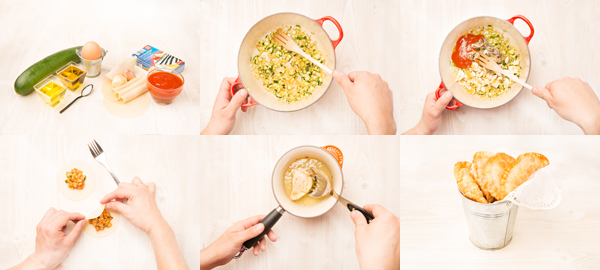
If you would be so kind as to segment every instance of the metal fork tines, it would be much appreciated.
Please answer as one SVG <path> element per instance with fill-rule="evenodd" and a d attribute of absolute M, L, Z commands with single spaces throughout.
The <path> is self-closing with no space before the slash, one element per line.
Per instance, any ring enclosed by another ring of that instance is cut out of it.
<path fill-rule="evenodd" d="M 113 173 L 108 164 L 103 150 L 99 144 L 94 140 L 89 143 L 88 142 L 88 147 L 93 157 L 108 170 L 111 175 L 115 181 L 118 186 L 120 182 L 114 173 Z"/>

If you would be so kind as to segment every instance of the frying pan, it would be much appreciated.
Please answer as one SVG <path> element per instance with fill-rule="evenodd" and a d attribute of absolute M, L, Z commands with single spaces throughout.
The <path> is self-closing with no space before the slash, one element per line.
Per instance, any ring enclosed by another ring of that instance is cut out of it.
<path fill-rule="evenodd" d="M 343 160 L 343 154 L 339 148 L 330 145 L 322 147 L 306 145 L 294 148 L 285 153 L 278 161 L 273 171 L 272 178 L 272 190 L 278 206 L 267 215 L 260 223 L 263 223 L 265 227 L 261 234 L 245 242 L 240 251 L 234 258 L 239 258 L 245 250 L 249 249 L 255 245 L 276 223 L 282 216 L 286 212 L 298 217 L 305 218 L 312 218 L 320 216 L 326 213 L 336 205 L 337 201 L 333 196 L 330 196 L 318 204 L 311 206 L 302 206 L 295 203 L 286 195 L 283 185 L 284 181 L 283 177 L 287 169 L 292 162 L 300 158 L 307 157 L 312 157 L 322 162 L 330 171 L 332 178 L 332 188 L 341 196 L 344 181 L 342 172 Z M 345 206 L 350 210 L 367 211 L 362 208 L 349 202 Z"/>
<path fill-rule="evenodd" d="M 511 45 L 519 50 L 521 54 L 520 64 L 522 68 L 520 77 L 527 81 L 530 72 L 531 58 L 528 44 L 534 34 L 534 29 L 530 21 L 525 17 L 521 15 L 517 15 L 505 21 L 498 18 L 486 16 L 472 18 L 465 21 L 458 25 L 449 33 L 442 46 L 439 59 L 439 68 L 442 82 L 435 92 L 436 98 L 440 99 L 440 91 L 446 89 L 454 94 L 455 104 L 445 107 L 451 111 L 463 105 L 481 109 L 488 109 L 498 107 L 507 103 L 519 94 L 523 87 L 517 83 L 513 83 L 511 87 L 502 95 L 493 99 L 483 98 L 477 95 L 469 94 L 466 89 L 455 81 L 455 76 L 452 72 L 450 64 L 452 51 L 458 39 L 466 33 L 475 28 L 491 25 L 498 31 L 505 31 L 503 35 L 509 39 Z M 514 20 L 521 19 L 530 27 L 530 35 L 524 38 L 514 26 Z"/>
<path fill-rule="evenodd" d="M 313 93 L 305 99 L 297 102 L 289 103 L 283 102 L 279 100 L 271 93 L 266 90 L 260 81 L 256 79 L 251 69 L 251 59 L 256 53 L 256 46 L 259 40 L 263 39 L 266 35 L 283 25 L 300 25 L 305 32 L 312 33 L 312 37 L 317 43 L 320 50 L 322 50 L 326 58 L 325 65 L 335 70 L 336 60 L 335 49 L 343 37 L 343 32 L 339 22 L 332 17 L 327 16 L 317 20 L 314 20 L 303 15 L 294 13 L 279 13 L 264 18 L 253 26 L 246 35 L 241 44 L 238 56 L 238 71 L 239 75 L 235 82 L 230 89 L 232 96 L 235 94 L 237 85 L 242 84 L 247 91 L 250 97 L 248 102 L 241 105 L 245 108 L 259 104 L 272 110 L 284 112 L 289 112 L 303 109 L 317 102 L 325 93 L 333 81 L 332 75 L 326 74 L 322 84 Z M 322 26 L 325 21 L 331 21 L 337 28 L 339 32 L 339 36 L 337 40 L 331 40 Z"/>

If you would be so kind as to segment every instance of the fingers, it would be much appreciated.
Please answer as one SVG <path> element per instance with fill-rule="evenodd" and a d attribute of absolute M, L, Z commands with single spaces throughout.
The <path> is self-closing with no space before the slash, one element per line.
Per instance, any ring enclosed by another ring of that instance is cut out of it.
<path fill-rule="evenodd" d="M 86 220 L 84 219 L 76 222 L 76 224 L 66 237 L 65 239 L 69 245 L 72 245 L 74 243 L 81 233 L 86 222 Z"/>
<path fill-rule="evenodd" d="M 156 188 L 156 184 L 154 182 L 150 182 L 150 183 L 146 185 L 149 190 L 152 194 L 155 194 Z"/>
<path fill-rule="evenodd" d="M 257 224 L 243 231 L 239 232 L 235 234 L 239 243 L 242 243 L 257 236 L 261 234 L 264 229 L 264 224 L 260 223 Z"/>
<path fill-rule="evenodd" d="M 389 212 L 383 206 L 376 204 L 369 204 L 362 207 L 366 210 L 372 213 L 376 219 L 378 216 Z"/>
<path fill-rule="evenodd" d="M 143 183 L 140 178 L 136 176 L 136 177 L 133 178 L 132 183 L 134 185 L 136 185 L 143 184 Z"/>
<path fill-rule="evenodd" d="M 113 201 L 106 203 L 105 208 L 106 206 L 106 209 L 122 213 L 125 211 L 128 206 L 128 205 L 118 201 Z"/>
<path fill-rule="evenodd" d="M 351 218 L 354 223 L 356 228 L 360 228 L 359 227 L 368 225 L 367 221 L 363 214 L 355 210 L 354 209 L 351 213 Z"/>
<path fill-rule="evenodd" d="M 369 75 L 370 73 L 366 71 L 353 71 L 348 74 L 349 79 L 353 82 L 355 82 L 358 78 L 360 76 Z"/>
<path fill-rule="evenodd" d="M 233 116 L 236 112 L 246 100 L 248 96 L 247 90 L 245 89 L 240 89 L 233 97 L 230 102 L 225 109 L 229 111 Z"/>
<path fill-rule="evenodd" d="M 337 83 L 346 91 L 350 89 L 351 89 L 354 84 L 348 75 L 347 75 L 341 71 L 337 70 L 334 70 L 333 72 L 333 76 Z"/>
<path fill-rule="evenodd" d="M 434 106 L 434 109 L 438 112 L 442 112 L 451 101 L 453 97 L 453 96 L 452 92 L 449 91 L 445 91 L 445 92 L 436 102 Z"/>
<path fill-rule="evenodd" d="M 552 95 L 550 91 L 546 88 L 536 86 L 532 89 L 532 93 L 536 96 L 546 101 L 546 102 L 550 102 L 552 99 Z"/>
<path fill-rule="evenodd" d="M 235 82 L 235 78 L 226 77 L 224 78 L 223 78 L 222 82 L 219 88 L 219 92 L 217 96 L 217 100 L 219 99 L 223 99 L 230 100 L 231 98 L 230 88 L 233 83 Z"/>
<path fill-rule="evenodd" d="M 44 215 L 41 220 L 42 221 L 48 220 L 53 214 L 57 212 L 56 208 L 50 207 Z"/>
<path fill-rule="evenodd" d="M 274 230 L 269 230 L 268 234 L 267 232 L 267 236 L 272 242 L 276 242 L 277 240 L 277 238 L 274 232 L 272 231 Z"/>
<path fill-rule="evenodd" d="M 112 200 L 117 199 L 128 199 L 131 197 L 132 193 L 131 189 L 129 187 L 131 186 L 126 185 L 124 185 L 128 183 L 121 183 L 117 189 L 103 197 L 100 202 L 101 204 L 105 204 Z"/>
<path fill-rule="evenodd" d="M 244 229 L 247 229 L 253 226 L 261 221 L 266 215 L 257 215 L 238 222 L 239 224 L 243 226 Z"/>

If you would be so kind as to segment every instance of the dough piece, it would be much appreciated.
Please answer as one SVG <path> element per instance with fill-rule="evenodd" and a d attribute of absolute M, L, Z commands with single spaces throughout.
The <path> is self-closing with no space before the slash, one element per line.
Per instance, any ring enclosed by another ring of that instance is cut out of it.
<path fill-rule="evenodd" d="M 96 184 L 96 177 L 94 172 L 92 168 L 86 163 L 82 161 L 78 160 L 70 160 L 72 161 L 65 162 L 58 170 L 56 177 L 56 181 L 59 192 L 68 199 L 74 201 L 79 201 L 83 200 L 88 197 L 92 194 L 95 188 Z M 82 190 L 73 190 L 68 187 L 67 183 L 65 183 L 66 177 L 66 172 L 72 170 L 70 169 L 76 168 L 82 171 L 82 174 L 86 176 L 85 185 Z"/>
<path fill-rule="evenodd" d="M 544 155 L 537 153 L 530 152 L 521 155 L 513 162 L 509 166 L 504 172 L 502 177 L 501 182 L 503 188 L 502 190 L 501 197 L 503 198 L 519 186 L 525 182 L 538 170 L 548 165 L 549 165 L 549 161 Z"/>
<path fill-rule="evenodd" d="M 490 193 L 496 200 L 501 200 L 505 197 L 502 196 L 503 192 L 503 187 L 501 184 L 501 180 L 504 172 L 508 167 L 515 159 L 511 156 L 507 154 L 500 152 L 489 158 L 484 167 L 483 176 L 483 181 L 484 189 Z"/>
<path fill-rule="evenodd" d="M 292 191 L 289 198 L 293 201 L 297 200 L 306 195 L 312 186 L 313 180 L 305 169 L 297 168 L 292 170 Z"/>
<path fill-rule="evenodd" d="M 129 119 L 138 117 L 144 114 L 148 109 L 150 105 L 150 98 L 148 94 L 144 94 L 126 103 L 117 101 L 113 95 L 111 80 L 105 80 L 102 86 L 102 92 L 104 96 L 103 103 L 104 108 L 111 114 L 117 117 L 122 118 Z"/>
<path fill-rule="evenodd" d="M 108 210 L 113 218 L 111 222 L 112 226 L 110 228 L 106 228 L 100 231 L 96 231 L 95 227 L 93 225 L 89 224 L 88 219 L 92 219 L 98 217 L 103 211 L 105 206 L 101 205 L 100 207 L 96 209 L 86 216 L 85 225 L 83 231 L 89 235 L 95 237 L 103 237 L 108 235 L 115 231 L 120 221 L 120 213 Z"/>
<path fill-rule="evenodd" d="M 473 157 L 473 175 L 476 181 L 483 193 L 483 194 L 489 204 L 496 199 L 484 188 L 483 183 L 484 167 L 487 162 L 491 157 L 496 154 L 493 152 L 485 151 L 481 151 L 475 153 Z"/>
<path fill-rule="evenodd" d="M 471 166 L 471 162 L 457 162 L 454 167 L 454 175 L 456 179 L 460 192 L 467 198 L 476 202 L 486 204 L 487 202 L 481 190 L 475 181 L 470 171 Z"/>

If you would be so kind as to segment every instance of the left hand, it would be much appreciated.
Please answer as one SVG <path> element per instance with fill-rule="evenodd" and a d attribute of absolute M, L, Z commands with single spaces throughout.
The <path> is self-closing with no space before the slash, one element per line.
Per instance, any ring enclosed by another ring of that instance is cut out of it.
<path fill-rule="evenodd" d="M 246 89 L 240 89 L 232 98 L 230 91 L 231 86 L 235 83 L 236 78 L 226 77 L 223 80 L 214 104 L 210 120 L 207 126 L 201 133 L 201 135 L 227 135 L 232 131 L 235 125 L 236 115 L 238 108 L 247 100 L 248 96 Z M 242 108 L 243 113 L 247 111 L 247 108 Z"/>
<path fill-rule="evenodd" d="M 266 215 L 258 215 L 238 222 L 229 228 L 214 242 L 210 246 L 203 250 L 201 250 L 201 269 L 209 269 L 229 263 L 237 253 L 238 253 L 244 242 L 257 236 L 264 230 L 264 224 L 259 223 Z M 259 250 L 264 252 L 266 249 L 266 237 L 263 237 L 260 241 L 255 244 L 253 248 L 253 254 L 258 257 Z M 271 229 L 266 235 L 272 242 L 276 242 L 277 238 Z"/>
<path fill-rule="evenodd" d="M 67 256 L 71 248 L 81 233 L 86 222 L 85 216 L 79 213 L 62 211 L 58 211 L 54 208 L 50 208 L 45 214 L 36 228 L 36 239 L 35 252 L 28 258 L 44 269 L 53 269 L 59 265 Z M 76 224 L 68 235 L 61 231 L 66 226 L 69 221 L 75 222 Z"/>

